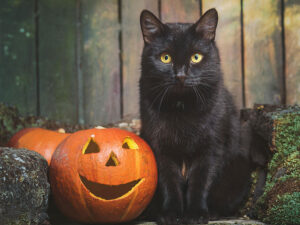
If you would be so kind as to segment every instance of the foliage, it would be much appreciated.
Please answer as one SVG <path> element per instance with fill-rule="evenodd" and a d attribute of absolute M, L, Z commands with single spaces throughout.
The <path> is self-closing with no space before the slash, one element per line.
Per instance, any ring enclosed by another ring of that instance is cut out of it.
<path fill-rule="evenodd" d="M 13 135 L 20 130 L 24 128 L 31 127 L 38 127 L 47 129 L 56 130 L 60 128 L 64 128 L 69 133 L 79 130 L 89 128 L 88 124 L 84 126 L 85 125 L 68 124 L 57 121 L 50 120 L 46 118 L 41 117 L 31 116 L 24 117 L 20 116 L 19 111 L 17 108 L 0 103 L 0 146 L 6 146 L 6 144 Z"/>
<path fill-rule="evenodd" d="M 10 137 L 16 132 L 24 127 L 24 125 L 19 117 L 19 114 L 17 109 L 13 107 L 4 106 L 6 105 L 0 103 L 0 146 L 1 146 L 5 145 L 9 138 Z"/>

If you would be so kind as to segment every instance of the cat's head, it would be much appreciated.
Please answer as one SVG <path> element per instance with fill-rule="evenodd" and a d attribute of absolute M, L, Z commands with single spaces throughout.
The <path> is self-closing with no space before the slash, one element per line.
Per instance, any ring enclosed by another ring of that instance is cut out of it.
<path fill-rule="evenodd" d="M 172 93 L 182 95 L 185 93 L 194 92 L 196 97 L 196 95 L 210 92 L 215 88 L 221 79 L 220 62 L 218 51 L 214 41 L 218 19 L 218 15 L 216 9 L 210 9 L 197 21 L 193 24 L 187 23 L 163 23 L 154 15 L 145 9 L 141 14 L 140 20 L 144 43 L 144 47 L 142 59 L 142 75 L 141 80 L 144 80 L 141 88 L 155 88 L 163 90 L 168 89 L 167 93 Z"/>

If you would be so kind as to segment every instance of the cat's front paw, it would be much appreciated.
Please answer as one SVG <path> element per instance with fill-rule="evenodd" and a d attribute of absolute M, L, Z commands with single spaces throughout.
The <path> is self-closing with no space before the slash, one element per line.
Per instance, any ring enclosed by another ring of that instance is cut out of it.
<path fill-rule="evenodd" d="M 208 224 L 209 220 L 209 216 L 208 211 L 201 211 L 201 213 L 197 213 L 193 212 L 189 213 L 186 213 L 182 221 L 183 224 Z"/>
<path fill-rule="evenodd" d="M 209 217 L 205 216 L 202 216 L 198 217 L 194 217 L 184 218 L 182 222 L 182 224 L 190 224 L 188 225 L 197 224 L 208 224 L 209 220 Z"/>
<path fill-rule="evenodd" d="M 166 214 L 164 215 L 160 215 L 157 220 L 157 224 L 160 225 L 175 225 L 182 224 L 182 220 L 177 216 L 175 215 L 177 214 Z"/>

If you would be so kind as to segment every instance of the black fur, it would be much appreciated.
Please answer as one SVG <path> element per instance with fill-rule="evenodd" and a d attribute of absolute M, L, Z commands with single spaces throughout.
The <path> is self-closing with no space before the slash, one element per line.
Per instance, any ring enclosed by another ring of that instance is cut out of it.
<path fill-rule="evenodd" d="M 218 17 L 216 9 L 210 9 L 194 24 L 162 24 L 151 12 L 144 10 L 141 15 L 141 26 L 145 43 L 142 58 L 142 74 L 140 80 L 140 111 L 142 123 L 141 136 L 149 143 L 153 150 L 157 160 L 159 176 L 157 192 L 154 201 L 158 216 L 158 224 L 199 223 L 207 222 L 211 217 L 230 216 L 235 214 L 243 202 L 248 193 L 250 184 L 250 164 L 248 160 L 249 155 L 247 151 L 240 146 L 240 125 L 238 115 L 231 96 L 224 86 L 223 81 L 218 50 L 214 40 Z M 202 61 L 197 64 L 190 63 L 191 55 L 198 52 L 203 55 Z M 173 59 L 172 63 L 164 64 L 160 59 L 160 55 L 165 52 L 169 53 Z M 186 173 L 182 172 L 184 166 Z"/>

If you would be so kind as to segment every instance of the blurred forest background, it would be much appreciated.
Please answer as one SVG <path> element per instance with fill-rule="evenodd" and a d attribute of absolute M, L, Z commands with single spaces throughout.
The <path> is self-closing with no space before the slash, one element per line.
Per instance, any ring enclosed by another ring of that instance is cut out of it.
<path fill-rule="evenodd" d="M 23 115 L 41 116 L 64 122 L 95 125 L 114 122 L 126 118 L 138 117 L 139 109 L 138 81 L 140 74 L 140 59 L 143 43 L 139 22 L 140 11 L 148 9 L 161 18 L 163 22 L 196 22 L 201 14 L 213 6 L 219 11 L 219 22 L 217 30 L 216 42 L 220 50 L 225 82 L 232 93 L 239 108 L 252 107 L 254 103 L 289 104 L 300 104 L 300 0 L 294 0 L 140 0 L 1 0 L 0 5 L 0 102 L 16 106 Z"/>

